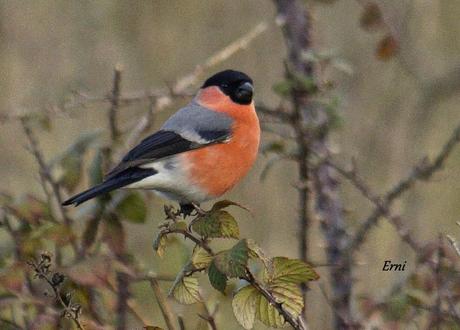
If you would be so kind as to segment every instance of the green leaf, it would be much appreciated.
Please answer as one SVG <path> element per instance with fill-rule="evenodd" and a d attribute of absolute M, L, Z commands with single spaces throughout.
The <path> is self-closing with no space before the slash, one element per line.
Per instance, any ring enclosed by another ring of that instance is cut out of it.
<path fill-rule="evenodd" d="M 227 276 L 232 278 L 245 276 L 246 272 L 246 268 L 249 256 L 249 251 L 246 240 L 241 240 L 229 250 L 223 251 L 216 255 L 213 262 L 218 270 Z"/>
<path fill-rule="evenodd" d="M 185 277 L 181 274 L 172 286 L 170 294 L 172 294 L 177 301 L 183 304 L 191 304 L 202 301 L 200 296 L 199 291 L 198 279 L 193 277 Z"/>
<path fill-rule="evenodd" d="M 274 84 L 272 88 L 275 93 L 282 97 L 287 97 L 290 95 L 293 88 L 293 84 L 292 82 L 287 80 L 283 80 Z"/>
<path fill-rule="evenodd" d="M 235 295 L 232 301 L 232 305 L 234 314 L 237 320 L 244 329 L 252 329 L 254 324 L 256 313 L 256 305 L 258 302 L 260 294 L 254 287 L 248 285 L 240 289 Z"/>
<path fill-rule="evenodd" d="M 193 230 L 201 236 L 208 238 L 239 238 L 239 228 L 237 223 L 233 216 L 227 212 L 222 210 L 211 211 L 202 216 L 195 220 L 192 226 Z"/>
<path fill-rule="evenodd" d="M 227 279 L 226 275 L 220 272 L 217 268 L 214 262 L 212 263 L 211 263 L 208 269 L 208 277 L 211 284 L 215 289 L 225 294 L 225 290 L 227 285 Z"/>
<path fill-rule="evenodd" d="M 197 245 L 194 249 L 193 252 L 191 259 L 192 264 L 196 269 L 207 268 L 211 263 L 213 259 L 213 256 L 209 254 L 206 250 L 201 247 Z"/>
<path fill-rule="evenodd" d="M 132 192 L 125 197 L 116 207 L 117 212 L 120 214 L 122 218 L 134 223 L 144 223 L 146 219 L 147 209 L 144 200 L 140 194 L 136 192 Z"/>
<path fill-rule="evenodd" d="M 311 266 L 298 259 L 291 259 L 283 257 L 276 257 L 272 259 L 272 269 L 266 270 L 264 273 L 264 278 L 265 282 L 270 283 L 291 283 L 298 284 L 310 281 L 319 279 L 319 276 Z"/>
<path fill-rule="evenodd" d="M 98 148 L 93 159 L 89 168 L 89 172 L 90 182 L 93 186 L 102 182 L 104 177 L 102 167 L 103 169 L 102 163 L 103 165 L 103 154 L 102 149 Z"/>

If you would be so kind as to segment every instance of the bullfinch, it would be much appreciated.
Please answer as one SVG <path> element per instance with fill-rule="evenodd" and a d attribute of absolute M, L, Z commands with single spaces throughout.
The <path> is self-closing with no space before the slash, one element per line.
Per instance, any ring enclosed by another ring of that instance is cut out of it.
<path fill-rule="evenodd" d="M 119 188 L 135 188 L 152 190 L 166 198 L 179 202 L 182 210 L 190 210 L 194 203 L 198 205 L 202 202 L 219 197 L 233 187 L 245 176 L 256 160 L 260 138 L 260 127 L 253 100 L 253 81 L 247 74 L 238 71 L 226 70 L 214 75 L 207 79 L 191 102 L 171 116 L 157 132 L 147 137 L 125 155 L 119 164 L 108 173 L 103 182 L 66 200 L 63 205 L 78 205 L 99 195 L 104 194 Z"/>

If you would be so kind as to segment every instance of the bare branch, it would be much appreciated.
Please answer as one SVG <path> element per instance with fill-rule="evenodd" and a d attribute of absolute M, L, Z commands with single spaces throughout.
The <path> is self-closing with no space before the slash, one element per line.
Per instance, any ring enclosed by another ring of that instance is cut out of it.
<path fill-rule="evenodd" d="M 45 161 L 37 140 L 33 133 L 31 128 L 26 118 L 22 118 L 21 121 L 22 126 L 29 143 L 31 151 L 37 162 L 39 166 L 39 172 L 42 180 L 48 182 L 51 187 L 57 206 L 60 211 L 63 222 L 70 228 L 72 227 L 72 219 L 68 215 L 66 209 L 62 206 L 63 200 L 62 193 L 58 182 L 55 181 L 51 174 L 50 170 Z M 75 253 L 78 251 L 78 246 L 74 236 L 72 236 L 69 238 Z"/>
<path fill-rule="evenodd" d="M 170 330 L 176 330 L 178 329 L 174 320 L 175 318 L 170 305 L 162 291 L 159 285 L 158 281 L 154 276 L 149 279 L 150 284 L 155 296 L 158 303 L 167 327 Z"/>
<path fill-rule="evenodd" d="M 109 109 L 109 114 L 108 112 L 109 120 L 110 134 L 112 143 L 117 141 L 120 135 L 120 133 L 117 122 L 117 113 L 119 106 L 119 101 L 121 90 L 121 68 L 118 64 L 114 70 L 113 86 L 112 88 L 110 100 L 111 105 Z"/>
<path fill-rule="evenodd" d="M 441 170 L 450 155 L 460 141 L 460 124 L 454 130 L 450 137 L 442 147 L 439 153 L 435 156 L 433 161 L 429 161 L 428 158 L 423 159 L 419 164 L 414 167 L 409 175 L 398 182 L 390 191 L 386 193 L 381 203 L 384 208 L 377 207 L 358 229 L 355 234 L 353 239 L 347 248 L 351 251 L 354 251 L 358 249 L 364 241 L 367 236 L 367 232 L 377 223 L 380 217 L 384 215 L 383 211 L 391 206 L 395 199 L 396 199 L 413 187 L 417 181 L 428 181 L 437 171 Z"/>

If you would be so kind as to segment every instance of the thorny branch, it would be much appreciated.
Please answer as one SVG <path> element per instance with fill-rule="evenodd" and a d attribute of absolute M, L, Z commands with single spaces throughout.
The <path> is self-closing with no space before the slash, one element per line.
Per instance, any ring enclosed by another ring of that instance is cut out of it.
<path fill-rule="evenodd" d="M 385 210 L 391 207 L 392 203 L 399 197 L 413 187 L 417 181 L 427 181 L 438 171 L 442 169 L 449 156 L 460 141 L 460 125 L 454 129 L 452 134 L 432 161 L 425 157 L 419 164 L 414 167 L 409 175 L 401 180 L 389 191 L 385 194 L 380 203 L 381 205 L 376 207 L 371 214 L 358 229 L 353 237 L 353 239 L 346 249 L 349 251 L 357 251 L 367 236 L 367 232 L 377 223 L 381 216 L 385 216 Z"/>
<path fill-rule="evenodd" d="M 51 187 L 54 197 L 55 197 L 57 206 L 60 211 L 63 222 L 71 229 L 73 220 L 68 216 L 66 209 L 62 205 L 63 200 L 61 189 L 58 182 L 55 181 L 48 166 L 45 161 L 37 140 L 33 133 L 31 128 L 26 118 L 21 118 L 21 123 L 25 134 L 28 140 L 31 152 L 39 166 L 39 174 L 41 178 L 42 182 L 47 182 Z M 79 252 L 78 251 L 78 246 L 74 236 L 72 236 L 69 238 L 75 253 Z M 43 188 L 46 190 L 46 187 Z"/>
<path fill-rule="evenodd" d="M 120 101 L 121 87 L 121 75 L 122 71 L 120 66 L 116 66 L 114 71 L 113 86 L 110 98 L 111 105 L 109 109 L 109 123 L 111 139 L 114 142 L 118 140 L 120 133 L 118 126 L 117 115 L 118 110 Z"/>
<path fill-rule="evenodd" d="M 63 310 L 61 317 L 65 317 L 70 319 L 74 322 L 78 329 L 84 329 L 81 324 L 79 319 L 81 312 L 81 306 L 72 302 L 72 297 L 70 293 L 66 294 L 64 299 L 60 290 L 60 288 L 66 277 L 62 273 L 55 272 L 50 275 L 51 259 L 49 255 L 45 253 L 42 253 L 38 262 L 34 260 L 29 261 L 28 265 L 32 267 L 35 273 L 36 277 L 45 281 L 53 291 L 54 297 L 57 302 L 62 306 Z"/>
<path fill-rule="evenodd" d="M 296 319 L 286 310 L 282 304 L 278 302 L 271 292 L 260 283 L 254 276 L 248 267 L 246 267 L 246 275 L 240 278 L 246 281 L 252 286 L 269 301 L 292 327 L 297 330 L 307 330 L 300 315 L 298 319 Z M 180 234 L 189 239 L 209 253 L 213 257 L 215 254 L 206 240 L 197 237 L 187 229 L 178 229 L 165 227 L 160 231 L 159 235 L 166 235 L 172 233 Z M 174 210 L 170 207 L 165 206 L 165 213 L 170 221 L 177 222 L 179 213 L 172 211 Z M 198 269 L 194 271 L 200 271 L 203 269 Z"/>

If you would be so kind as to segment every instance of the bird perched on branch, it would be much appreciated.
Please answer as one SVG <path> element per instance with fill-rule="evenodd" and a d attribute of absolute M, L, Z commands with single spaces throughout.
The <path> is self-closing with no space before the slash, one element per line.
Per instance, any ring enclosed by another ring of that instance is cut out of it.
<path fill-rule="evenodd" d="M 119 164 L 107 174 L 103 182 L 65 201 L 63 205 L 78 205 L 99 195 L 104 194 L 119 188 L 127 188 L 150 189 L 165 197 L 179 202 L 181 209 L 191 211 L 191 206 L 220 196 L 229 190 L 245 176 L 255 161 L 260 141 L 260 128 L 253 101 L 253 83 L 250 77 L 239 71 L 227 70 L 217 73 L 206 80 L 192 101 L 169 118 L 157 132 L 147 137 L 125 155 Z"/>

